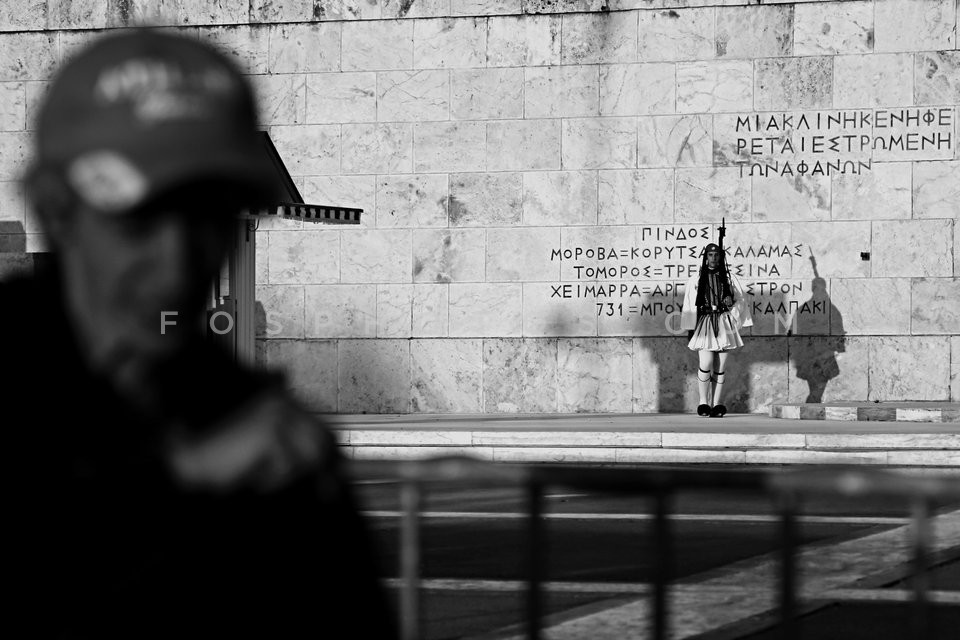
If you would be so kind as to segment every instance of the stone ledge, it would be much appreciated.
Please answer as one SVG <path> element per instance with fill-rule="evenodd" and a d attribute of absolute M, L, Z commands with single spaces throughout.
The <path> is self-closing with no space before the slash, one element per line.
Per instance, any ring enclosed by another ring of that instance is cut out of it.
<path fill-rule="evenodd" d="M 770 406 L 770 416 L 774 418 L 797 420 L 877 421 L 944 423 L 960 423 L 960 403 L 942 402 L 891 402 L 885 403 L 863 402 L 851 402 L 847 403 L 775 403 Z"/>

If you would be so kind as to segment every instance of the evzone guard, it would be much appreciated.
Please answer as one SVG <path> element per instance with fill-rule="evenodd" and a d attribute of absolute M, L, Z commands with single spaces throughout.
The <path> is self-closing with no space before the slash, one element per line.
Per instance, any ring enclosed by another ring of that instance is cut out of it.
<path fill-rule="evenodd" d="M 681 328 L 688 330 L 689 340 L 688 347 L 699 353 L 699 367 L 697 375 L 699 396 L 698 416 L 722 417 L 728 411 L 721 402 L 723 390 L 726 362 L 730 352 L 744 345 L 738 330 L 753 323 L 743 290 L 738 280 L 727 268 L 723 244 L 726 229 L 723 221 L 719 229 L 719 244 L 709 243 L 701 253 L 702 261 L 699 273 L 690 277 L 686 282 L 684 300 L 681 316 Z"/>

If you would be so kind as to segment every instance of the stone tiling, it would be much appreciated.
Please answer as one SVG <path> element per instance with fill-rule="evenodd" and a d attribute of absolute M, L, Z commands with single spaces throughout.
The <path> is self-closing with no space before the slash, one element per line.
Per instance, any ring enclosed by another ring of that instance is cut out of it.
<path fill-rule="evenodd" d="M 916 422 L 935 423 L 960 423 L 960 403 L 942 403 L 926 402 L 904 403 L 823 403 L 819 404 L 809 403 L 773 404 L 770 408 L 770 416 L 776 418 L 798 420 L 876 421 Z"/>

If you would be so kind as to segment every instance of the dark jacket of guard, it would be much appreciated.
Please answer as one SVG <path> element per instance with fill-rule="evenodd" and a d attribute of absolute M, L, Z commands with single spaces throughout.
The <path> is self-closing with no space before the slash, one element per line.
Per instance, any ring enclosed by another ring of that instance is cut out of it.
<path fill-rule="evenodd" d="M 305 476 L 269 493 L 238 491 L 217 495 L 187 491 L 174 482 L 160 456 L 163 425 L 134 412 L 104 382 L 85 368 L 63 310 L 57 278 L 42 272 L 38 276 L 0 284 L 0 333 L 3 337 L 4 461 L 6 493 L 4 527 L 5 627 L 30 638 L 394 638 L 394 617 L 378 584 L 378 570 L 371 541 L 347 487 L 336 472 Z M 277 379 L 245 371 L 207 344 L 199 344 L 170 373 L 164 391 L 170 409 L 198 430 L 239 405 L 264 384 L 277 384 Z"/>

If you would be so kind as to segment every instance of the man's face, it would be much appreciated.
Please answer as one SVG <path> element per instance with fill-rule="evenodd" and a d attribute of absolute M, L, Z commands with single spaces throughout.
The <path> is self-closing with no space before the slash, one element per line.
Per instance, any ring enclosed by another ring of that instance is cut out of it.
<path fill-rule="evenodd" d="M 203 311 L 210 284 L 219 271 L 233 232 L 238 207 L 214 200 L 223 194 L 222 189 L 180 191 L 137 211 L 119 215 L 111 215 L 85 208 L 75 211 L 59 247 L 63 262 L 63 277 L 68 299 L 68 308 L 96 360 L 105 368 L 112 368 L 129 359 L 159 359 L 174 353 L 202 330 L 198 315 Z M 166 319 L 177 322 L 161 331 L 161 314 L 167 312 Z"/>
<path fill-rule="evenodd" d="M 715 250 L 709 250 L 706 255 L 706 264 L 709 269 L 715 269 L 718 267 L 720 258 L 719 251 Z"/>

